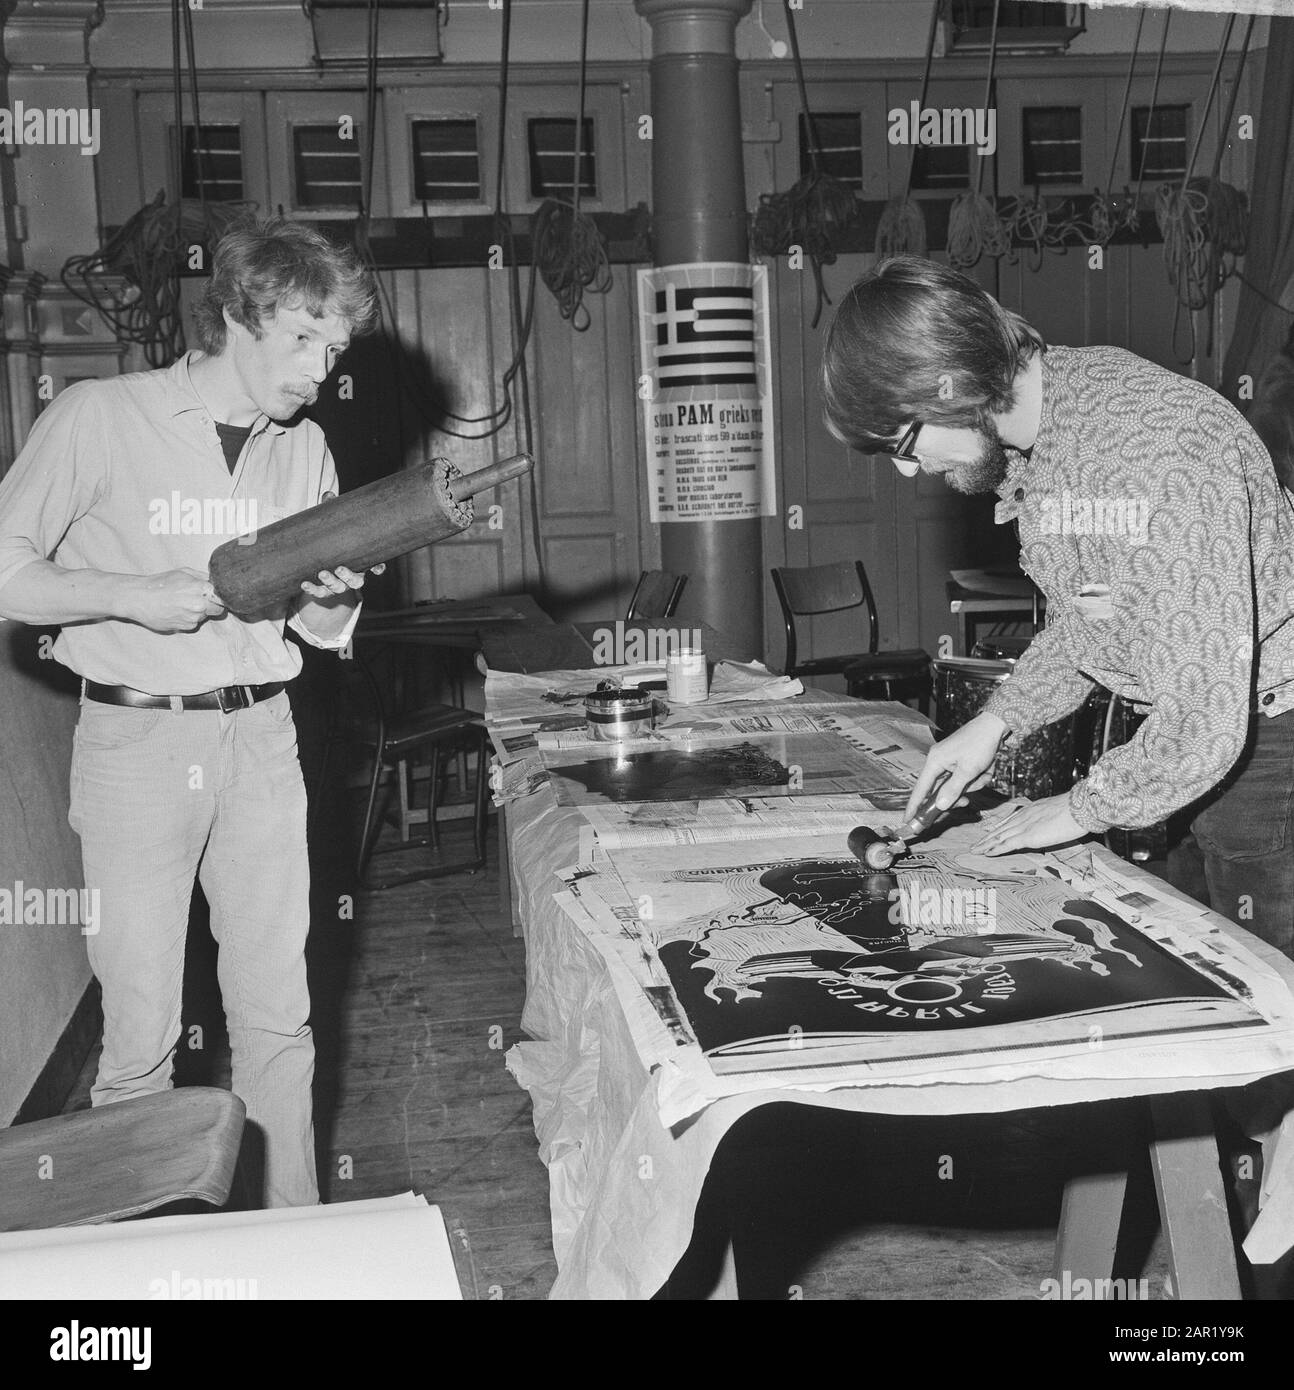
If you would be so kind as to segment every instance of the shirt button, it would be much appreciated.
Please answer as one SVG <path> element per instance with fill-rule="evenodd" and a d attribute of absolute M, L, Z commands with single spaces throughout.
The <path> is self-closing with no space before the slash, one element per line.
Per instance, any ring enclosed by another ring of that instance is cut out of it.
<path fill-rule="evenodd" d="M 1017 503 L 1022 502 L 1025 498 L 1025 490 L 1022 488 L 1017 488 L 1014 493 L 1014 499 Z"/>
<path fill-rule="evenodd" d="M 1271 705 L 1276 699 L 1274 692 L 1269 692 L 1261 698 L 1262 705 L 1267 706 Z"/>

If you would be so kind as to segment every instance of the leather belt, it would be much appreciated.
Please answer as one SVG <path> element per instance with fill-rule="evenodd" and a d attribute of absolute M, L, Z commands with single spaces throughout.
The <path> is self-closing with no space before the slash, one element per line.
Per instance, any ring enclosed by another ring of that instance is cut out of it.
<path fill-rule="evenodd" d="M 191 710 L 219 710 L 226 713 L 250 707 L 254 704 L 273 697 L 285 689 L 285 682 L 231 686 L 187 696 L 163 696 L 151 695 L 124 685 L 102 685 L 88 680 L 83 682 L 85 698 L 101 703 L 139 708 L 155 708 Z"/>

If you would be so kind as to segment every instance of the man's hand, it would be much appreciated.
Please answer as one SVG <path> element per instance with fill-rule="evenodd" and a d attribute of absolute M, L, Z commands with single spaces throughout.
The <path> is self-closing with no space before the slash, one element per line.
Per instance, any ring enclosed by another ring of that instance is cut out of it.
<path fill-rule="evenodd" d="M 937 797 L 937 805 L 945 810 L 954 806 L 965 792 L 985 783 L 1006 731 L 1006 723 L 994 715 L 982 713 L 932 747 L 907 805 L 904 818 L 910 818 L 941 771 L 948 770 L 951 774 Z"/>
<path fill-rule="evenodd" d="M 317 582 L 307 580 L 302 582 L 301 587 L 302 591 L 316 601 L 327 604 L 331 600 L 362 588 L 365 581 L 365 574 L 356 574 L 344 566 L 339 566 L 335 571 L 323 570 L 319 572 Z M 377 564 L 369 572 L 378 576 L 385 571 L 385 564 Z"/>
<path fill-rule="evenodd" d="M 999 855 L 1027 849 L 1048 849 L 1061 846 L 1086 837 L 1091 833 L 1079 824 L 1070 813 L 1068 792 L 1027 803 L 1000 821 L 979 841 L 971 847 L 971 852 L 989 855 Z"/>
<path fill-rule="evenodd" d="M 193 569 L 182 568 L 152 575 L 135 577 L 124 585 L 120 616 L 159 633 L 192 632 L 208 620 L 222 615 L 225 611 L 206 575 Z"/>
<path fill-rule="evenodd" d="M 302 594 L 296 601 L 296 613 L 299 620 L 313 637 L 328 640 L 336 639 L 344 632 L 358 602 L 365 575 L 357 574 L 342 565 L 333 570 L 319 571 L 318 582 L 302 581 Z M 385 565 L 380 564 L 372 568 L 371 573 L 377 575 L 384 571 Z"/>

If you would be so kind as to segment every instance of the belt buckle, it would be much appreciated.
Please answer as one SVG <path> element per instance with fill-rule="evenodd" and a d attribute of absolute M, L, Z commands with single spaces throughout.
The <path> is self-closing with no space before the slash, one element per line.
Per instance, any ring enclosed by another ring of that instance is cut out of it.
<path fill-rule="evenodd" d="M 219 688 L 216 693 L 220 711 L 226 713 L 233 712 L 237 710 L 250 708 L 254 703 L 249 687 L 241 685 L 237 686 Z M 236 697 L 231 702 L 227 697 L 232 694 Z"/>

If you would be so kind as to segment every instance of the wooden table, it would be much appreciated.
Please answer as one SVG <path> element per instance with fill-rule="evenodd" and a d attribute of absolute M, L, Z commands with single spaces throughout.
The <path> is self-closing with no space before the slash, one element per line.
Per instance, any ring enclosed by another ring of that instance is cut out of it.
<path fill-rule="evenodd" d="M 859 1112 L 972 1114 L 1084 1102 L 1097 1105 L 1140 1097 L 1150 1110 L 1152 1163 L 1177 1298 L 1237 1299 L 1240 1295 L 1236 1256 L 1221 1190 L 1218 1148 L 1207 1093 L 1225 1086 L 1217 1076 L 1200 1082 L 1209 1089 L 1181 1090 L 1180 1079 L 1133 1076 L 1080 1081 L 1037 1076 L 1026 1081 L 955 1087 L 937 1084 L 910 1088 L 915 1096 L 898 1105 L 877 1090 L 849 1089 L 818 1094 L 782 1087 L 714 1101 L 678 1135 L 661 1129 L 651 1078 L 643 1069 L 602 956 L 568 921 L 553 900 L 554 869 L 574 861 L 581 816 L 577 808 L 557 807 L 547 788 L 511 805 L 505 835 L 515 873 L 527 951 L 527 1002 L 523 1025 L 558 1070 L 535 1091 L 537 1130 L 553 1143 L 551 1105 L 574 1107 L 583 1116 L 580 1165 L 589 1172 L 588 1202 L 571 1236 L 572 1214 L 564 1212 L 559 1264 L 567 1256 L 553 1296 L 580 1298 L 648 1298 L 667 1281 L 673 1268 L 602 1248 L 603 1233 L 617 1227 L 617 1201 L 637 1199 L 631 1177 L 615 1178 L 627 1152 L 655 1162 L 652 1202 L 658 1231 L 665 1224 L 680 1256 L 690 1237 L 699 1182 L 687 1167 L 702 1164 L 702 1176 L 725 1132 L 756 1105 L 778 1102 L 828 1106 Z M 1131 1155 L 1115 1147 L 1100 1172 L 1082 1171 L 1068 1182 L 1055 1250 L 1055 1278 L 1110 1280 Z M 1229 922 L 1222 928 L 1276 968 L 1287 984 L 1294 984 L 1294 965 Z M 737 1271 L 730 1258 L 711 1296 L 735 1296 Z M 582 1050 L 588 1037 L 601 1040 L 592 1081 Z M 573 1160 L 559 1143 L 549 1159 L 558 1166 Z M 554 1171 L 554 1191 L 575 1181 Z M 569 1095 L 562 1090 L 563 1075 L 572 1077 Z M 661 1184 L 677 1183 L 666 1198 Z"/>

